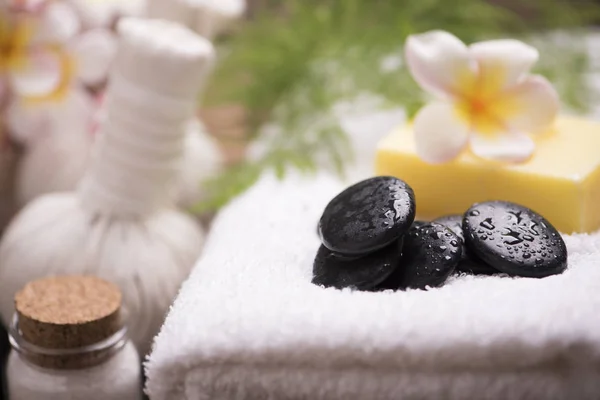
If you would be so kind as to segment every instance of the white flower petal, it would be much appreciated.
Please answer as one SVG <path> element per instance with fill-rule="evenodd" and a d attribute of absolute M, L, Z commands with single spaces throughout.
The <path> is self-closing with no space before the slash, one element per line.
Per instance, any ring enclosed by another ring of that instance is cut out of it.
<path fill-rule="evenodd" d="M 428 163 L 442 163 L 447 162 L 455 158 L 465 147 L 468 141 L 469 128 L 465 122 L 460 119 L 452 104 L 444 103 L 432 103 L 421 109 L 415 118 L 414 125 L 414 130 L 417 154 Z"/>
<path fill-rule="evenodd" d="M 65 99 L 60 102 L 29 102 L 24 99 L 14 98 L 6 109 L 6 122 L 12 138 L 23 145 L 36 140 L 39 136 L 49 132 L 72 132 L 77 131 L 87 135 L 90 127 L 94 104 L 89 94 L 80 88 L 72 88 Z"/>
<path fill-rule="evenodd" d="M 9 104 L 5 111 L 6 122 L 11 138 L 18 143 L 24 144 L 29 142 L 31 138 L 47 131 L 49 126 L 48 115 L 45 107 L 41 104 L 32 104 L 20 99 L 14 99 Z"/>
<path fill-rule="evenodd" d="M 536 133 L 542 131 L 552 124 L 558 113 L 560 105 L 559 97 L 555 89 L 552 85 L 546 78 L 539 76 L 530 76 L 506 94 L 502 101 L 506 103 L 506 107 L 511 115 L 506 118 L 504 122 L 511 129 L 518 131 L 523 131 L 529 133 Z"/>
<path fill-rule="evenodd" d="M 41 49 L 31 51 L 26 63 L 22 68 L 9 70 L 8 78 L 12 89 L 16 95 L 24 97 L 43 97 L 55 91 L 62 84 L 63 64 L 59 54 Z"/>
<path fill-rule="evenodd" d="M 69 132 L 73 134 L 91 136 L 91 132 L 94 114 L 96 110 L 96 103 L 92 95 L 82 87 L 75 86 L 70 90 L 66 99 L 62 102 L 62 106 L 56 109 L 52 119 L 52 126 L 55 131 L 60 132 L 60 131 Z"/>
<path fill-rule="evenodd" d="M 55 44 L 57 43 L 64 44 L 77 35 L 81 29 L 81 24 L 78 16 L 75 10 L 67 3 L 59 1 L 51 1 L 43 9 L 39 28 L 36 30 L 35 37 L 32 39 L 35 44 Z"/>
<path fill-rule="evenodd" d="M 7 0 L 6 3 L 9 9 L 34 13 L 39 11 L 50 0 Z M 3 7 L 0 5 L 0 9 Z"/>
<path fill-rule="evenodd" d="M 91 123 L 90 132 L 94 136 L 99 132 L 101 125 L 106 121 L 107 115 L 105 104 L 105 92 L 101 92 L 95 96 L 93 100 L 94 102 L 94 110 Z"/>
<path fill-rule="evenodd" d="M 144 13 L 146 5 L 146 0 L 67 0 L 77 9 L 85 26 L 89 28 L 104 28 L 111 27 L 118 17 L 141 17 Z"/>
<path fill-rule="evenodd" d="M 471 133 L 470 142 L 471 151 L 478 157 L 491 160 L 503 162 L 512 162 L 514 163 L 523 162 L 529 159 L 535 150 L 535 144 L 529 136 L 521 132 L 508 132 L 504 133 L 485 134 L 477 133 Z"/>
<path fill-rule="evenodd" d="M 492 91 L 504 90 L 513 86 L 520 82 L 529 72 L 532 67 L 539 60 L 539 53 L 535 48 L 517 40 L 509 39 L 479 42 L 472 45 L 468 48 L 472 58 L 478 62 L 480 77 Z"/>
<path fill-rule="evenodd" d="M 85 84 L 93 86 L 102 83 L 106 78 L 112 61 L 116 53 L 117 47 L 116 36 L 110 31 L 103 29 L 94 29 L 83 34 L 74 42 L 72 50 L 76 58 L 78 68 L 77 73 L 79 77 Z"/>
<path fill-rule="evenodd" d="M 476 71 L 476 64 L 470 59 L 468 47 L 456 37 L 446 32 L 440 31 L 434 31 L 410 36 L 407 40 L 405 48 L 405 58 L 411 73 L 419 85 L 424 89 L 438 96 L 446 97 L 456 95 L 467 80 L 472 79 Z"/>

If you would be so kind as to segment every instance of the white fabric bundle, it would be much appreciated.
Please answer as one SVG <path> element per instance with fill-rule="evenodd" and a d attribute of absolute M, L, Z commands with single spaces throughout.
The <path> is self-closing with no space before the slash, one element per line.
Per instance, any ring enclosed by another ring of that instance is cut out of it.
<path fill-rule="evenodd" d="M 130 334 L 141 354 L 145 354 L 183 280 L 200 254 L 203 242 L 203 234 L 194 219 L 173 207 L 173 194 L 178 182 L 188 124 L 195 111 L 196 97 L 213 57 L 212 44 L 185 28 L 170 21 L 125 19 L 119 24 L 120 44 L 107 95 L 107 115 L 92 154 L 92 165 L 80 185 L 78 192 L 46 195 L 29 204 L 10 225 L 0 246 L 0 311 L 5 325 L 12 318 L 14 293 L 29 281 L 44 276 L 58 274 L 93 274 L 119 284 L 124 296 L 124 303 L 129 316 Z"/>
<path fill-rule="evenodd" d="M 442 288 L 424 291 L 370 293 L 324 289 L 311 284 L 313 259 L 320 244 L 316 229 L 323 208 L 346 184 L 323 174 L 314 179 L 289 178 L 283 184 L 268 176 L 216 217 L 203 257 L 182 289 L 157 339 L 147 365 L 149 397 L 153 400 L 202 399 L 303 399 L 318 400 L 441 399 L 472 400 L 499 399 L 600 399 L 600 234 L 565 236 L 569 251 L 569 268 L 564 274 L 543 279 L 462 276 L 453 278 Z"/>
<path fill-rule="evenodd" d="M 147 17 L 165 19 L 179 23 L 193 30 L 204 37 L 210 40 L 230 29 L 233 23 L 242 16 L 246 8 L 245 0 L 147 0 Z M 190 123 L 190 130 L 186 139 L 186 155 L 180 178 L 180 188 L 178 194 L 179 206 L 189 208 L 206 198 L 201 184 L 207 179 L 216 175 L 224 165 L 224 158 L 215 139 L 211 136 L 202 122 L 198 119 Z"/>

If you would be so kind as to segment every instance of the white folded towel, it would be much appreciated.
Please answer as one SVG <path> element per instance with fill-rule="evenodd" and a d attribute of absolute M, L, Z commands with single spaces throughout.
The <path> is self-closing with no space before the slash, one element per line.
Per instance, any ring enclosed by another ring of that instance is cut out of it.
<path fill-rule="evenodd" d="M 314 179 L 290 178 L 281 183 L 268 176 L 217 216 L 203 257 L 183 287 L 155 343 L 154 350 L 147 363 L 148 392 L 152 400 L 205 399 L 305 399 L 309 400 L 450 399 L 462 400 L 509 399 L 567 399 L 600 399 L 600 234 L 565 236 L 569 252 L 569 269 L 561 275 L 540 279 L 461 276 L 450 280 L 444 287 L 425 291 L 371 293 L 324 289 L 311 284 L 312 262 L 319 245 L 317 222 L 326 203 L 346 185 L 331 177 L 322 174 Z"/>

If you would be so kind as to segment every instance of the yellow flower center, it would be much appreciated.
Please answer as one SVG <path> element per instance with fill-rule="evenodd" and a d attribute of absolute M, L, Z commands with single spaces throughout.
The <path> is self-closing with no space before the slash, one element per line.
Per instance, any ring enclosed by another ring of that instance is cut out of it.
<path fill-rule="evenodd" d="M 24 21 L 16 22 L 11 21 L 7 15 L 0 14 L 0 73 L 4 73 L 10 69 L 19 69 L 24 67 L 26 63 L 26 54 L 28 45 L 31 39 L 32 34 L 30 24 Z"/>
<path fill-rule="evenodd" d="M 0 12 L 0 74 L 4 74 L 22 71 L 32 66 L 32 58 L 36 52 L 44 52 L 55 57 L 60 62 L 60 80 L 54 89 L 48 93 L 35 96 L 27 96 L 23 99 L 32 103 L 52 101 L 60 101 L 66 97 L 75 73 L 75 62 L 61 45 L 49 43 L 36 45 L 33 41 L 35 30 L 35 20 L 28 15 L 14 15 L 14 18 Z"/>
<path fill-rule="evenodd" d="M 491 135 L 506 131 L 505 121 L 513 115 L 518 112 L 519 107 L 503 86 L 507 72 L 500 64 L 498 66 L 482 68 L 477 75 L 469 71 L 462 74 L 458 81 L 458 100 L 455 106 L 457 114 L 475 131 L 481 134 Z"/>
<path fill-rule="evenodd" d="M 471 128 L 480 133 L 487 134 L 492 134 L 504 130 L 502 114 L 497 108 L 496 102 L 492 99 L 488 99 L 477 96 L 463 98 L 457 103 L 456 108 L 458 113 L 463 119 L 467 121 Z"/>

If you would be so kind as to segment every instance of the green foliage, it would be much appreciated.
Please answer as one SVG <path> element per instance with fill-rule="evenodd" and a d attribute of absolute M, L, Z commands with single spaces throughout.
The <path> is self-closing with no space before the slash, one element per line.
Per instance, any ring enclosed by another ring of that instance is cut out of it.
<path fill-rule="evenodd" d="M 423 102 L 422 93 L 405 69 L 381 70 L 382 60 L 391 55 L 401 55 L 404 42 L 408 35 L 435 29 L 448 30 L 467 42 L 509 36 L 528 40 L 533 35 L 555 29 L 581 27 L 598 18 L 600 8 L 589 1 L 530 0 L 526 2 L 514 0 L 514 7 L 522 7 L 521 3 L 528 3 L 524 12 L 527 17 L 510 9 L 480 0 L 281 0 L 242 27 L 222 48 L 223 58 L 217 69 L 206 100 L 209 104 L 240 103 L 250 111 L 252 138 L 256 139 L 266 119 L 278 127 L 275 134 L 259 138 L 267 148 L 262 157 L 233 167 L 206 184 L 206 189 L 214 195 L 203 204 L 199 204 L 196 211 L 218 208 L 253 184 L 263 171 L 273 169 L 282 177 L 290 167 L 308 172 L 315 171 L 317 159 L 328 157 L 342 174 L 345 162 L 352 156 L 346 139 L 331 109 L 338 101 L 351 99 L 367 91 L 381 97 L 391 106 L 401 105 L 413 113 Z M 539 70 L 555 82 L 569 107 L 580 110 L 584 108 L 589 95 L 583 79 L 588 66 L 587 57 L 582 46 L 574 46 L 572 41 L 544 41 L 541 48 L 542 58 Z"/>

